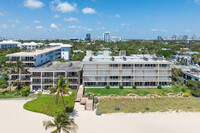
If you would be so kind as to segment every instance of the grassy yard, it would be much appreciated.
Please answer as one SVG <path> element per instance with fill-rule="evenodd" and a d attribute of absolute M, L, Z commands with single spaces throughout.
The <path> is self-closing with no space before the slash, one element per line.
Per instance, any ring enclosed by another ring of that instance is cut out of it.
<path fill-rule="evenodd" d="M 5 95 L 1 92 L 4 90 L 1 90 L 0 93 L 0 99 L 5 99 L 18 98 L 32 98 L 36 96 L 32 95 L 27 96 L 29 97 L 24 97 L 20 95 L 20 90 L 19 92 L 15 91 L 8 91 Z"/>
<path fill-rule="evenodd" d="M 37 97 L 37 99 L 30 101 L 25 104 L 24 105 L 24 109 L 34 112 L 41 113 L 51 116 L 55 116 L 55 112 L 61 110 L 63 110 L 63 106 L 61 96 L 59 99 L 58 104 L 59 105 L 55 104 L 55 96 L 51 95 L 42 95 L 41 97 Z M 69 96 L 65 96 L 64 98 L 66 106 L 68 112 L 72 112 L 74 107 L 75 98 L 76 94 L 76 90 L 75 92 L 74 90 L 71 96 L 71 100 Z"/>
<path fill-rule="evenodd" d="M 193 97 L 189 97 L 191 98 L 163 98 L 139 99 L 128 99 L 122 98 L 118 99 L 114 98 L 109 98 L 101 99 L 97 107 L 101 109 L 102 113 L 116 113 L 120 112 L 129 113 L 148 112 L 166 112 L 171 110 L 175 111 L 194 112 L 199 112 L 200 110 L 200 101 Z M 120 110 L 115 110 L 116 105 L 120 107 Z"/>
<path fill-rule="evenodd" d="M 133 93 L 138 95 L 143 96 L 150 94 L 167 95 L 165 94 L 171 93 L 176 94 L 181 92 L 182 91 L 178 88 L 174 86 L 172 86 L 172 87 L 160 89 L 154 88 L 136 88 L 138 89 L 126 88 L 122 89 L 116 88 L 104 89 L 106 88 L 86 88 L 86 93 L 90 93 L 103 96 L 107 96 L 112 94 L 116 94 L 120 96 L 126 96 L 128 94 Z"/>

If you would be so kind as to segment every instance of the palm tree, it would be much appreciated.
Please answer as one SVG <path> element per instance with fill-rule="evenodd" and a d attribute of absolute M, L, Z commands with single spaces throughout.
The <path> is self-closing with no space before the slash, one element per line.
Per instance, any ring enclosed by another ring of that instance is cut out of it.
<path fill-rule="evenodd" d="M 47 131 L 48 128 L 56 127 L 56 129 L 50 133 L 60 133 L 62 129 L 63 132 L 70 133 L 70 131 L 72 131 L 76 132 L 77 126 L 74 122 L 74 119 L 69 117 L 70 116 L 66 113 L 56 113 L 58 114 L 54 117 L 53 122 L 51 121 L 45 121 L 44 120 L 43 125 Z"/>
<path fill-rule="evenodd" d="M 62 76 L 59 76 L 58 80 L 56 84 L 56 86 L 57 92 L 55 96 L 56 100 L 56 104 L 58 104 L 59 96 L 61 96 L 63 104 L 64 109 L 65 111 L 65 104 L 63 96 L 63 94 L 67 94 L 70 95 L 69 92 L 70 91 L 71 91 L 70 87 L 69 89 L 68 86 L 70 83 L 71 82 L 66 82 L 67 80 L 68 79 Z"/>
<path fill-rule="evenodd" d="M 20 85 L 19 86 L 20 80 L 20 71 L 24 69 L 24 65 L 22 61 L 21 60 L 17 60 L 16 65 L 16 70 L 18 74 L 18 80 L 17 84 L 18 88 Z"/>
<path fill-rule="evenodd" d="M 14 63 L 11 62 L 7 64 L 7 68 L 8 66 L 10 70 L 10 75 L 12 73 L 12 69 L 13 70 L 15 66 Z M 9 88 L 11 92 L 11 84 L 9 82 Z"/>

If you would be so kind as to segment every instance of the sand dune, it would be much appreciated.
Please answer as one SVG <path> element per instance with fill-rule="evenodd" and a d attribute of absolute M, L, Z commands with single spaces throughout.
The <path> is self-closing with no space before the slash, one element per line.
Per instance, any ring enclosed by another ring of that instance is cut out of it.
<path fill-rule="evenodd" d="M 93 112 L 89 111 L 84 111 L 83 106 L 76 103 L 75 107 L 75 111 L 71 115 L 75 117 L 75 121 L 78 125 L 78 133 L 195 133 L 199 132 L 200 113 L 178 113 L 174 112 L 170 113 L 149 113 L 141 114 L 143 113 L 133 114 L 125 114 L 121 113 L 117 114 L 111 114 L 99 116 L 96 116 L 94 110 Z M 42 125 L 42 120 L 51 120 L 52 118 L 45 115 L 40 114 L 27 111 L 23 109 L 23 104 L 29 100 L 0 100 L 0 132 L 3 133 L 43 133 L 53 131 L 46 131 Z"/>

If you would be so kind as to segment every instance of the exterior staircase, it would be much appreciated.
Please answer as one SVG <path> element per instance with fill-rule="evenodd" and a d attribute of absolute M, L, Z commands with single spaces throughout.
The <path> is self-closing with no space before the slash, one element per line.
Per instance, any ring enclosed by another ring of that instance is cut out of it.
<path fill-rule="evenodd" d="M 77 91 L 76 100 L 74 101 L 79 102 L 80 102 L 80 104 L 85 106 L 85 110 L 89 110 L 92 111 L 93 109 L 93 104 L 94 106 L 93 102 L 93 98 L 91 101 L 88 97 L 84 97 L 84 91 L 85 89 L 82 84 Z"/>

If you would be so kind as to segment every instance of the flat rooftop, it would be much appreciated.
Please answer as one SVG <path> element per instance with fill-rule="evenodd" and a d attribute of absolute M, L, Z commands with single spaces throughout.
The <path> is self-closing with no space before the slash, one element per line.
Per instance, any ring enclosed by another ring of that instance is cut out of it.
<path fill-rule="evenodd" d="M 74 72 L 82 70 L 83 65 L 82 65 L 80 61 L 74 62 L 65 62 L 53 61 L 55 62 L 51 62 L 38 67 L 30 68 L 29 71 L 32 72 L 67 72 L 65 71 L 70 72 Z"/>
<path fill-rule="evenodd" d="M 171 65 L 171 68 L 181 68 L 183 72 L 184 73 L 195 77 L 200 79 L 200 68 L 197 68 L 191 65 L 190 66 L 178 65 Z"/>
<path fill-rule="evenodd" d="M 184 71 L 185 74 L 190 75 L 199 79 L 200 79 L 200 69 L 198 73 L 198 71 Z"/>
<path fill-rule="evenodd" d="M 41 54 L 48 53 L 48 52 L 56 50 L 61 49 L 61 47 L 48 47 L 50 48 L 38 49 L 37 49 L 31 52 L 21 52 L 5 55 L 9 57 L 10 56 L 18 56 L 16 57 L 21 56 L 36 56 Z"/>
<path fill-rule="evenodd" d="M 0 43 L 1 44 L 22 44 L 19 42 L 11 40 L 6 40 L 8 41 L 5 40 L 1 42 Z"/>
<path fill-rule="evenodd" d="M 157 64 L 158 63 L 170 64 L 172 63 L 163 59 L 153 58 L 153 56 L 149 55 L 148 56 L 142 55 L 132 55 L 130 56 L 94 56 L 88 57 L 90 56 L 85 56 L 83 60 L 81 61 L 84 63 L 92 63 L 90 64 L 95 63 L 153 63 Z"/>

